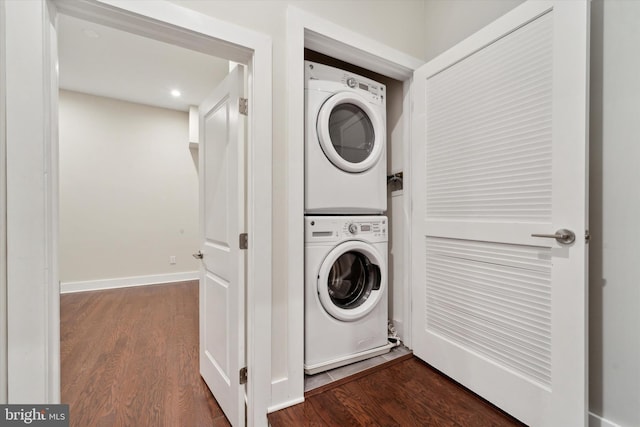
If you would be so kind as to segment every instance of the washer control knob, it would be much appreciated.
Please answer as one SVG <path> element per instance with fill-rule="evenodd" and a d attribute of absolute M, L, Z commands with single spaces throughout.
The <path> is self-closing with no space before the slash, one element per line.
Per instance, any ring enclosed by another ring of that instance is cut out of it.
<path fill-rule="evenodd" d="M 357 86 L 357 82 L 355 78 L 348 78 L 346 82 L 349 87 L 351 88 L 355 88 Z"/>
<path fill-rule="evenodd" d="M 358 231 L 358 226 L 356 224 L 352 223 L 350 225 L 349 223 L 348 229 L 351 234 L 356 234 Z"/>

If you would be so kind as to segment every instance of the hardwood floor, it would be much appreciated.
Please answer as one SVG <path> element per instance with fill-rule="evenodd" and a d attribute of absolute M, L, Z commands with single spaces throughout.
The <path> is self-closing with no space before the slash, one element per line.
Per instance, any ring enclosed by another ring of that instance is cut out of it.
<path fill-rule="evenodd" d="M 62 402 L 70 405 L 70 424 L 77 427 L 96 426 L 230 426 L 223 413 L 198 373 L 198 281 L 61 295 L 61 336 Z"/>
<path fill-rule="evenodd" d="M 504 426 L 521 426 L 523 425 L 419 360 L 413 357 L 318 394 L 308 396 L 304 403 L 269 414 L 269 420 L 272 427 L 297 426 L 455 426 L 461 427 Z"/>
<path fill-rule="evenodd" d="M 198 284 L 193 282 L 61 295 L 61 336 L 62 402 L 70 405 L 70 426 L 134 426 L 138 427 L 155 426 L 230 426 L 227 420 L 198 373 Z M 308 395 L 304 403 L 270 414 L 268 418 L 273 427 L 290 426 L 515 426 L 522 425 L 414 357 L 371 373 L 364 373 L 356 379 Z"/>

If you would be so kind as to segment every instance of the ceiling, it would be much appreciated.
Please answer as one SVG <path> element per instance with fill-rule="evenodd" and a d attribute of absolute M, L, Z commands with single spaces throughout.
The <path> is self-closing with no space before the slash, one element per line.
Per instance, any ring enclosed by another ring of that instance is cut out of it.
<path fill-rule="evenodd" d="M 198 105 L 217 85 L 228 73 L 228 61 L 187 49 L 100 25 L 65 15 L 59 15 L 58 27 L 59 65 L 59 88 L 176 110 L 187 111 L 190 105 Z M 170 92 L 175 89 L 181 92 L 181 97 L 173 97 Z"/>

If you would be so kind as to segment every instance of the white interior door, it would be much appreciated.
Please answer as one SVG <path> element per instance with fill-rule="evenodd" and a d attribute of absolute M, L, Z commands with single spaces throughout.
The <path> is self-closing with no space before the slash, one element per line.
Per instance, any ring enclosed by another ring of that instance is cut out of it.
<path fill-rule="evenodd" d="M 239 100 L 243 93 L 244 81 L 242 66 L 237 66 L 199 107 L 200 136 L 199 140 L 200 212 L 202 247 L 202 262 L 199 297 L 200 319 L 200 373 L 233 426 L 245 426 L 245 413 L 244 386 L 240 384 L 239 372 L 245 365 L 245 317 L 244 312 L 245 292 L 245 251 L 239 248 L 239 235 L 245 231 L 245 117 L 239 113 Z"/>
<path fill-rule="evenodd" d="M 530 426 L 586 426 L 587 407 L 586 346 L 587 319 L 586 254 L 587 204 L 588 33 L 589 17 L 588 1 L 563 0 L 555 1 L 528 1 L 424 66 L 414 75 L 413 164 L 412 321 L 414 354 Z M 575 232 L 575 241 L 566 245 L 551 237 L 535 237 L 531 234 L 553 234 L 562 228 Z"/>

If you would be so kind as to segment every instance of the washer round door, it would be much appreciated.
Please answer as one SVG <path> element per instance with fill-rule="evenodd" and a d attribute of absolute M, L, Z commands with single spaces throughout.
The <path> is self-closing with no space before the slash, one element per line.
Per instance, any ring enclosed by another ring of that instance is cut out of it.
<path fill-rule="evenodd" d="M 380 254 L 372 245 L 359 241 L 349 241 L 339 245 L 329 252 L 319 270 L 317 286 L 318 295 L 323 308 L 333 317 L 342 321 L 352 321 L 362 318 L 375 308 L 382 298 L 386 285 L 386 267 Z"/>
<path fill-rule="evenodd" d="M 318 139 L 322 149 L 326 156 L 335 166 L 344 171 L 354 173 L 364 172 L 374 166 L 383 154 L 385 137 L 384 120 L 365 98 L 353 92 L 338 92 L 330 97 L 321 107 L 318 115 L 317 124 Z"/>

